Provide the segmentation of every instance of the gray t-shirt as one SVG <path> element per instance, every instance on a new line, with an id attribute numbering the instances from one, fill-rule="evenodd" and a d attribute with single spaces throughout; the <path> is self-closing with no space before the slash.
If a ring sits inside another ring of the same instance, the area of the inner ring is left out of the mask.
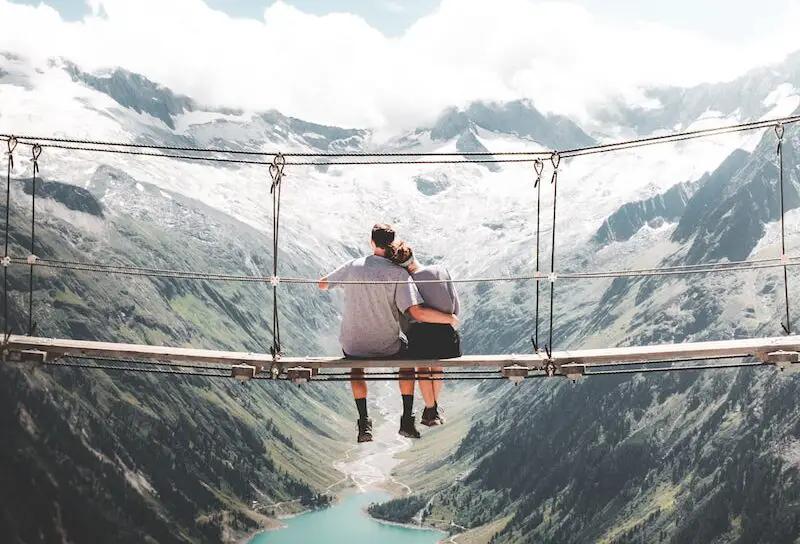
<path id="1" fill-rule="evenodd" d="M 449 281 L 441 283 L 425 283 L 424 280 L 452 280 L 448 270 L 444 266 L 438 265 L 434 265 L 420 268 L 411 275 L 415 281 L 420 280 L 416 285 L 423 299 L 425 306 L 447 313 L 458 315 L 460 308 L 459 298 L 453 282 Z"/>
<path id="2" fill-rule="evenodd" d="M 400 318 L 409 307 L 422 303 L 422 297 L 407 271 L 382 257 L 372 255 L 347 262 L 326 277 L 330 287 L 344 287 L 344 311 L 340 336 L 340 343 L 344 352 L 348 355 L 359 357 L 389 357 L 396 354 L 401 348 L 401 333 Z M 396 281 L 404 283 L 392 284 L 336 284 L 343 281 Z"/>

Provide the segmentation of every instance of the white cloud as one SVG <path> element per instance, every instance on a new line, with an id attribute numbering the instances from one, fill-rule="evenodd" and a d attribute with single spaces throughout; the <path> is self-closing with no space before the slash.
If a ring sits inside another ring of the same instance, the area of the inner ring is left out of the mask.
<path id="1" fill-rule="evenodd" d="M 778 60 L 792 49 L 800 49 L 800 36 L 793 29 L 800 20 L 798 10 L 786 15 L 784 27 L 736 46 L 722 45 L 691 33 L 649 23 L 627 24 L 598 16 L 568 2 L 535 2 L 531 0 L 444 0 L 435 12 L 419 20 L 400 37 L 388 39 L 358 16 L 341 14 L 318 16 L 305 14 L 280 1 L 265 10 L 263 20 L 234 19 L 207 7 L 201 0 L 87 0 L 94 13 L 79 22 L 65 23 L 52 8 L 23 6 L 0 0 L 0 49 L 38 56 L 64 56 L 90 70 L 120 65 L 208 104 L 262 109 L 271 108 L 309 120 L 346 126 L 407 127 L 429 120 L 444 108 L 477 99 L 532 98 L 540 108 L 580 115 L 587 101 L 645 83 L 684 85 L 733 77 L 750 67 Z"/>
<path id="2" fill-rule="evenodd" d="M 386 10 L 396 13 L 406 13 L 406 8 L 399 2 L 391 0 L 383 0 L 382 4 Z"/>

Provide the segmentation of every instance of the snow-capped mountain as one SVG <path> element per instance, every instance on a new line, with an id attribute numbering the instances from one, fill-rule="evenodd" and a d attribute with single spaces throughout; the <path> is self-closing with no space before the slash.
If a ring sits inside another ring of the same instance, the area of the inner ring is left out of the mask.
<path id="1" fill-rule="evenodd" d="M 791 57 L 781 65 L 753 71 L 732 82 L 689 89 L 650 89 L 647 109 L 609 102 L 584 123 L 536 111 L 535 100 L 447 109 L 431 126 L 386 138 L 367 130 L 325 126 L 271 112 L 254 112 L 207 107 L 123 69 L 92 75 L 63 59 L 35 69 L 21 56 L 0 55 L 0 133 L 231 149 L 271 153 L 360 152 L 483 152 L 561 150 L 623 139 L 776 117 L 794 113 L 800 103 L 800 58 Z M 774 132 L 768 129 L 563 160 L 559 170 L 556 224 L 556 272 L 608 270 L 777 256 L 779 244 Z M 373 222 L 391 222 L 416 249 L 423 262 L 444 262 L 459 279 L 534 273 L 536 195 L 532 163 L 350 166 L 287 166 L 282 200 L 280 274 L 314 277 L 367 250 L 367 234 Z M 249 240 L 241 245 L 226 229 L 225 243 L 238 251 L 199 263 L 209 266 L 231 265 L 231 272 L 269 274 L 263 268 L 270 254 L 271 220 L 270 180 L 266 167 L 108 154 L 46 147 L 39 163 L 41 176 L 88 192 L 113 216 L 152 223 L 165 232 L 180 222 L 181 212 L 213 249 L 213 230 L 202 231 L 203 216 L 217 214 L 235 222 Z M 666 279 L 601 279 L 583 282 L 556 280 L 554 348 L 559 349 L 779 333 L 782 296 L 774 269 L 729 275 Z M 544 425 L 555 434 L 547 444 L 565 455 L 586 446 L 585 438 L 615 465 L 628 440 L 651 421 L 682 417 L 679 411 L 662 409 L 663 399 L 638 393 L 637 409 L 624 426 L 596 435 L 569 432 L 574 421 L 563 415 L 575 390 L 548 385 L 507 402 L 519 409 L 518 422 L 473 432 L 459 454 L 484 463 L 460 498 L 501 487 L 546 495 L 571 487 L 583 499 L 592 495 L 567 462 L 531 474 L 527 489 L 496 476 L 504 451 L 535 449 L 536 434 L 521 432 L 519 425 Z M 528 352 L 534 323 L 532 282 L 482 282 L 458 285 L 464 299 L 463 334 L 468 353 Z M 284 346 L 287 353 L 306 353 L 309 346 L 336 353 L 336 321 L 328 300 L 308 287 L 281 286 L 289 291 L 281 319 L 303 331 Z M 592 508 L 580 511 L 550 503 L 554 526 L 541 535 L 570 534 L 577 540 L 599 538 L 610 524 L 623 524 L 625 513 L 621 506 L 598 521 Z M 788 127 L 785 138 L 787 252 L 800 247 L 797 151 L 800 147 L 797 129 Z M 495 503 L 497 517 L 517 512 L 513 528 L 533 530 L 540 506 L 503 491 Z M 553 200 L 552 165 L 546 165 L 542 189 L 541 269 L 549 271 Z M 630 392 L 639 382 L 581 386 L 584 411 L 602 403 L 601 416 L 627 407 L 604 400 L 610 391 Z M 696 397 L 711 410 L 709 381 L 699 380 L 679 386 L 675 394 Z M 24 146 L 16 155 L 14 177 L 30 178 L 32 166 Z M 189 268 L 193 259 L 170 261 L 169 244 L 156 254 L 159 266 Z M 675 425 L 657 439 L 671 448 L 685 437 Z M 645 456 L 643 471 L 650 479 L 660 477 L 659 460 Z M 558 410 L 539 420 L 525 413 L 528 404 Z M 136 265 L 153 266 L 148 255 L 132 252 L 125 257 Z M 174 211 L 172 200 L 204 212 Z M 637 480 L 649 501 L 652 486 Z M 447 507 L 462 515 L 471 507 L 465 505 Z M 670 389 L 670 378 L 650 382 Z M 77 221 L 72 227 L 79 233 L 90 227 Z M 264 242 L 263 256 L 251 240 Z M 258 320 L 253 308 L 244 321 Z M 540 314 L 547 316 L 546 296 Z"/>

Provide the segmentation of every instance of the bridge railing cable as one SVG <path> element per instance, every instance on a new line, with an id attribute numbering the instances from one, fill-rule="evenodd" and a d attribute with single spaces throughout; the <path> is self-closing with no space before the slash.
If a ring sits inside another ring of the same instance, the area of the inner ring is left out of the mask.
<path id="1" fill-rule="evenodd" d="M 336 152 L 304 151 L 281 153 L 286 158 L 305 158 L 328 159 L 337 158 L 390 159 L 390 162 L 372 161 L 349 161 L 345 162 L 321 161 L 287 161 L 286 166 L 366 165 L 379 164 L 425 164 L 432 158 L 460 157 L 465 158 L 453 162 L 472 163 L 471 157 L 491 157 L 480 162 L 530 162 L 549 157 L 557 150 L 517 151 L 487 151 L 472 152 Z M 247 150 L 212 147 L 174 146 L 147 143 L 119 142 L 61 137 L 29 136 L 16 136 L 19 142 L 28 145 L 39 143 L 44 147 L 101 152 L 117 153 L 194 160 L 216 160 L 220 162 L 238 162 L 232 159 L 194 155 L 178 155 L 173 153 L 183 153 L 273 157 L 279 153 L 273 151 Z M 574 148 L 560 151 L 561 158 L 569 158 L 660 144 L 761 129 L 800 122 L 800 114 L 781 117 L 709 128 Z M 238 163 L 268 166 L 272 163 L 268 160 L 252 161 L 244 159 Z M 14 137 L 9 134 L 0 134 L 0 141 Z M 170 154 L 151 153 L 147 150 L 175 152 Z M 396 162 L 392 159 L 410 159 Z M 417 161 L 421 157 L 425 159 Z"/>

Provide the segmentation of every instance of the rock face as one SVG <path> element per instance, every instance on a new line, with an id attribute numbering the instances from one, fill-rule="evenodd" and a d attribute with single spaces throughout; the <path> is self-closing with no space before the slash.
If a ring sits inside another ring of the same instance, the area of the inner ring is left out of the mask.
<path id="1" fill-rule="evenodd" d="M 86 542 L 209 542 L 230 540 L 261 527 L 264 518 L 251 509 L 252 501 L 265 504 L 294 499 L 309 507 L 327 502 L 320 488 L 336 481 L 321 450 L 337 451 L 339 429 L 330 421 L 343 396 L 319 389 L 309 395 L 279 384 L 241 386 L 226 380 L 54 367 L 31 372 L 2 365 L 0 369 L 0 408 L 4 438 L 0 447 L 0 506 L 5 514 L 0 529 L 9 542 L 57 541 Z M 166 268 L 235 272 L 241 274 L 268 273 L 270 240 L 237 221 L 177 195 L 169 195 L 114 168 L 99 167 L 82 188 L 50 180 L 37 180 L 37 254 L 42 258 Z M 264 286 L 110 275 L 37 267 L 34 282 L 34 319 L 42 336 L 265 351 L 270 340 L 269 295 Z M 30 179 L 12 183 L 11 255 L 27 255 Z M 27 328 L 28 267 L 9 267 L 11 329 L 17 331 Z M 317 334 L 311 325 L 297 322 L 283 333 L 287 344 L 319 352 Z M 299 301 L 284 297 L 285 324 L 300 312 Z"/>
<path id="2" fill-rule="evenodd" d="M 625 204 L 607 219 L 593 237 L 593 241 L 600 245 L 606 245 L 615 241 L 626 242 L 637 233 L 644 225 L 659 226 L 663 221 L 672 222 L 681 217 L 685 208 L 691 197 L 694 184 L 682 183 L 674 186 L 664 193 L 648 199 Z"/>
<path id="3" fill-rule="evenodd" d="M 469 529 L 495 523 L 491 543 L 551 542 L 792 542 L 800 532 L 800 511 L 792 497 L 800 496 L 800 474 L 795 457 L 800 441 L 800 411 L 792 400 L 800 393 L 800 382 L 790 376 L 778 376 L 768 368 L 593 377 L 575 385 L 558 381 L 526 383 L 510 391 L 479 416 L 462 444 L 443 463 L 473 467 L 469 476 L 427 497 L 432 518 L 453 520 Z M 554 346 L 642 345 L 696 340 L 780 335 L 783 308 L 782 269 L 738 273 L 610 279 L 596 301 L 579 299 L 588 292 L 559 286 Z M 626 250 L 648 259 L 633 238 L 645 225 L 662 220 L 675 225 L 662 231 L 654 244 L 666 251 L 641 266 L 668 266 L 777 257 L 781 211 L 775 136 L 769 129 L 752 152 L 736 150 L 712 172 L 693 182 L 681 182 L 654 198 L 624 204 L 604 221 L 586 248 L 571 248 L 588 261 L 597 253 Z M 481 352 L 496 353 L 532 331 L 530 319 L 521 320 L 515 306 L 522 304 L 530 314 L 530 289 L 493 285 L 485 307 L 480 309 L 481 327 L 495 333 L 481 335 Z M 796 210 L 799 206 L 797 165 L 800 134 L 792 127 L 784 140 L 784 205 L 787 215 L 788 254 L 798 249 Z M 382 512 L 403 513 L 403 503 L 384 505 Z M 482 384 L 483 391 L 497 393 L 504 385 Z M 790 290 L 794 314 L 798 303 L 795 290 Z M 790 287 L 800 280 L 790 267 Z M 642 118 L 643 125 L 662 121 Z"/>

